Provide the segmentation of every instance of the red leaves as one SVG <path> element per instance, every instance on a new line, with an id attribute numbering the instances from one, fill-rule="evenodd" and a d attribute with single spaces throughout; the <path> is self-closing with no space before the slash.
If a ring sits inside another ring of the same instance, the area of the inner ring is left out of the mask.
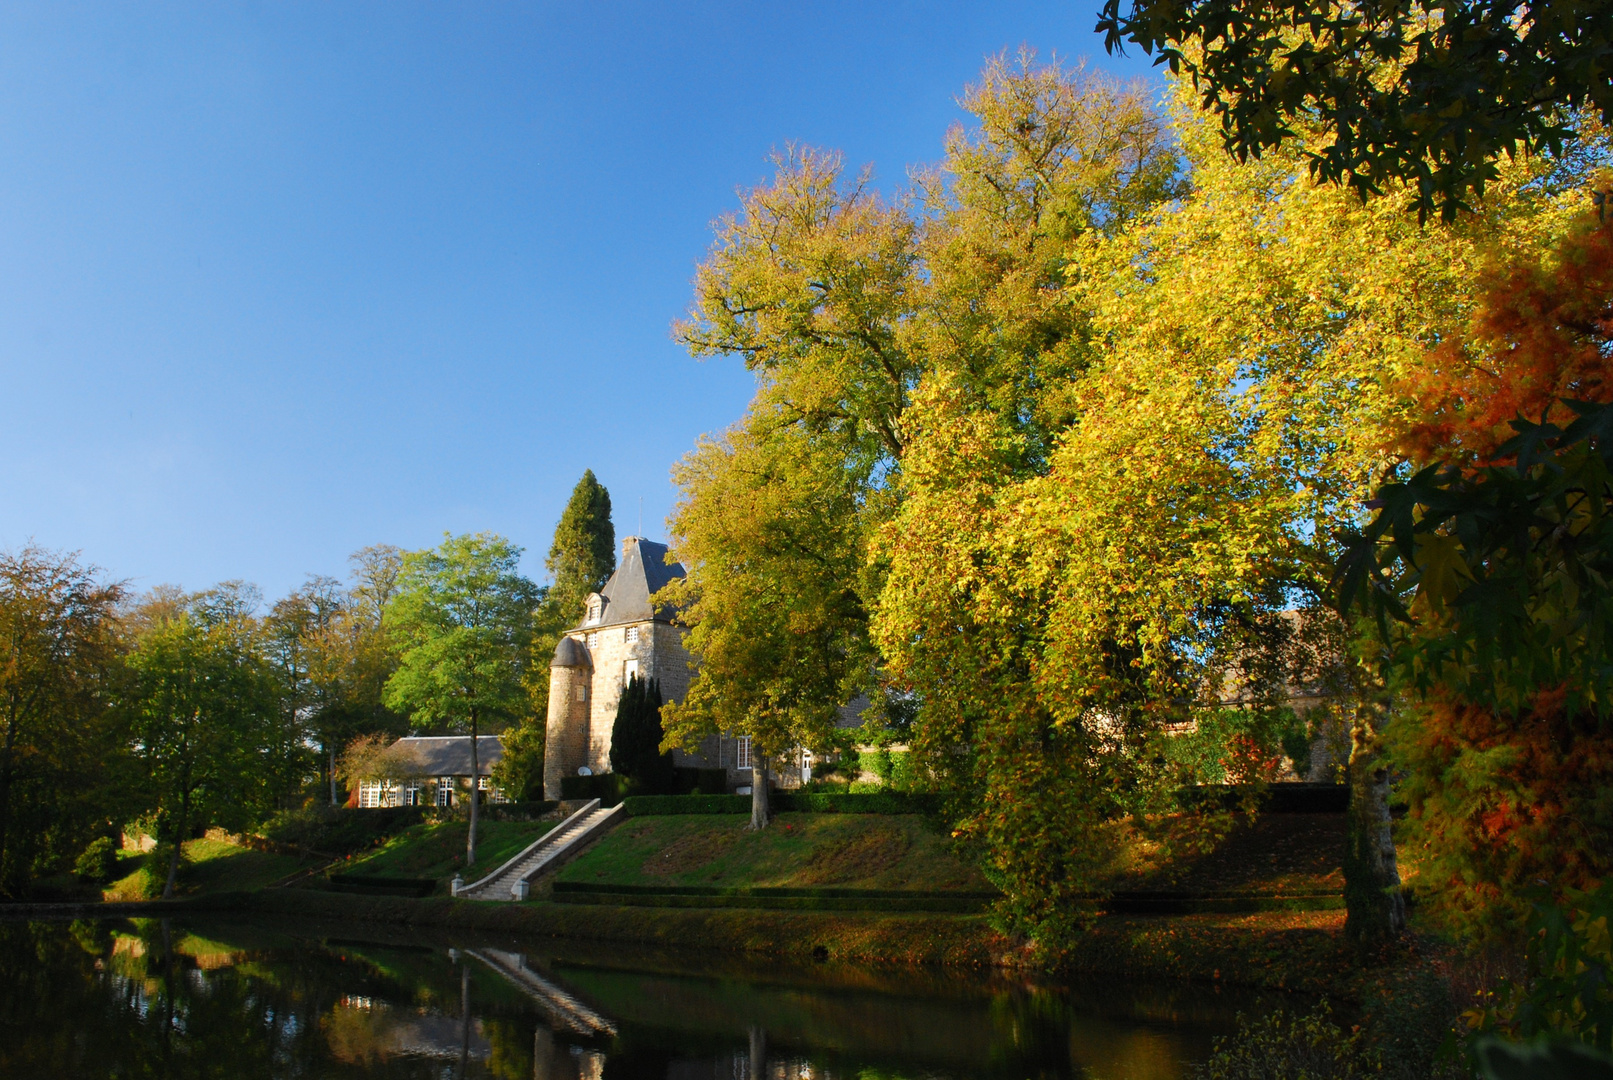
<path id="1" fill-rule="evenodd" d="M 1428 363 L 1405 382 L 1420 418 L 1401 439 L 1402 449 L 1418 460 L 1458 459 L 1483 464 L 1515 433 L 1509 422 L 1521 414 L 1532 419 L 1570 420 L 1561 399 L 1613 402 L 1613 228 L 1594 224 L 1564 239 L 1550 264 L 1516 263 L 1492 268 L 1468 337 L 1447 342 L 1428 353 Z"/>

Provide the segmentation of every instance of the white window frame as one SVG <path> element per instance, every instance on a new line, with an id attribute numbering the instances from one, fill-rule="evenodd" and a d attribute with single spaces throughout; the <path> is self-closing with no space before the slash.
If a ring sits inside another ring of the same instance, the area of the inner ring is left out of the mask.
<path id="1" fill-rule="evenodd" d="M 594 631 L 587 634 L 586 639 L 586 647 L 591 651 L 597 649 L 599 636 L 598 631 Z"/>
<path id="2" fill-rule="evenodd" d="M 736 738 L 735 753 L 736 769 L 743 771 L 752 770 L 753 766 L 751 747 L 751 739 L 748 735 Z"/>
<path id="3" fill-rule="evenodd" d="M 455 783 L 454 777 L 446 776 L 437 778 L 437 783 L 434 804 L 439 807 L 451 807 Z"/>
<path id="4" fill-rule="evenodd" d="M 640 662 L 636 659 L 632 659 L 624 662 L 623 666 L 622 681 L 624 689 L 632 677 L 642 675 L 640 668 Z"/>
<path id="5" fill-rule="evenodd" d="M 638 642 L 639 638 L 639 627 L 635 626 L 630 626 L 624 632 L 624 639 L 626 644 L 634 644 Z"/>

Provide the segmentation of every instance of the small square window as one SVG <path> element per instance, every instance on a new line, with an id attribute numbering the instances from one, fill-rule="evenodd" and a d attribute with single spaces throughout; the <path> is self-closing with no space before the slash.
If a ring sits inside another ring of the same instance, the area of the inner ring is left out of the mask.
<path id="1" fill-rule="evenodd" d="M 587 647 L 591 650 L 597 649 L 599 635 L 597 631 L 588 633 L 586 640 Z"/>
<path id="2" fill-rule="evenodd" d="M 628 627 L 625 632 L 625 641 L 629 644 L 635 644 L 639 639 L 639 627 Z"/>

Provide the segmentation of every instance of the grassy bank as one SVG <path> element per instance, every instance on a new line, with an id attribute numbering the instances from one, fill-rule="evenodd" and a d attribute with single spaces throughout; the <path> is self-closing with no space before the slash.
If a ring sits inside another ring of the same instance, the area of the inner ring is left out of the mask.
<path id="1" fill-rule="evenodd" d="M 203 896 L 224 892 L 260 889 L 296 872 L 310 864 L 296 856 L 251 849 L 222 834 L 214 833 L 206 837 L 186 842 L 182 847 L 182 861 L 176 884 L 176 894 L 180 896 Z M 119 877 L 100 892 L 105 901 L 136 901 L 156 898 L 162 894 L 167 868 L 166 863 L 154 860 L 149 856 L 130 853 L 120 857 Z"/>
<path id="2" fill-rule="evenodd" d="M 224 910 L 338 920 L 492 931 L 737 953 L 759 953 L 804 961 L 836 959 L 860 962 L 986 967 L 1002 962 L 1010 946 L 982 917 L 962 915 L 789 912 L 740 909 L 689 910 L 567 905 L 549 903 L 493 904 L 436 897 L 424 899 L 361 896 L 293 889 L 245 893 L 219 900 Z"/>
<path id="3" fill-rule="evenodd" d="M 449 880 L 458 872 L 470 880 L 492 871 L 552 828 L 553 822 L 484 821 L 479 824 L 476 865 L 466 869 L 464 859 L 469 824 L 462 821 L 415 824 L 387 840 L 374 850 L 347 860 L 340 865 L 340 872 L 350 876 Z"/>
<path id="4" fill-rule="evenodd" d="M 766 831 L 743 830 L 743 819 L 730 815 L 636 817 L 626 821 L 558 874 L 558 883 L 654 888 L 703 887 L 793 888 L 825 887 L 926 892 L 980 892 L 992 889 L 982 875 L 952 854 L 950 841 L 917 815 L 871 815 L 784 813 Z"/>

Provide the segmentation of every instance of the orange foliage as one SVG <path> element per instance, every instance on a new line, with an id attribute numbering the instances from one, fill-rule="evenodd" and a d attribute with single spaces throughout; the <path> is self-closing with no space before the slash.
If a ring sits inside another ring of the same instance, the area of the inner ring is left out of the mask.
<path id="1" fill-rule="evenodd" d="M 1532 889 L 1590 888 L 1613 868 L 1613 731 L 1605 730 L 1593 716 L 1566 714 L 1562 688 L 1540 693 L 1529 710 L 1515 717 L 1437 696 L 1397 723 L 1395 758 L 1408 772 L 1401 790 L 1412 806 L 1403 831 L 1407 850 L 1417 867 L 1416 888 L 1437 897 L 1447 920 L 1481 934 L 1515 930 L 1526 910 L 1521 897 Z"/>
<path id="2" fill-rule="evenodd" d="M 1402 450 L 1418 462 L 1451 459 L 1483 464 L 1515 433 L 1508 422 L 1520 415 L 1562 423 L 1573 418 L 1560 399 L 1613 402 L 1613 226 L 1592 221 L 1564 240 L 1549 265 L 1503 265 L 1491 271 L 1467 337 L 1448 341 L 1428 354 L 1428 364 L 1411 377 L 1404 387 L 1422 416 L 1401 439 Z"/>

